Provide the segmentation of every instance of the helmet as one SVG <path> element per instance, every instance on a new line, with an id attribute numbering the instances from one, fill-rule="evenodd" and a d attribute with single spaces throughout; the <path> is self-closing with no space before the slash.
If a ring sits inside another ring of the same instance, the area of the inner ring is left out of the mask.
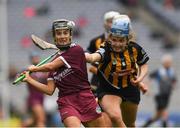
<path id="1" fill-rule="evenodd" d="M 120 13 L 115 11 L 108 11 L 110 12 L 106 12 L 104 15 L 104 22 L 105 22 L 109 19 L 113 19 L 115 17 L 113 16 L 120 15 Z"/>
<path id="2" fill-rule="evenodd" d="M 69 43 L 64 45 L 60 45 L 55 43 L 57 47 L 61 50 L 65 50 L 69 48 L 71 44 L 72 36 L 73 28 L 75 27 L 75 23 L 72 21 L 71 21 L 64 19 L 57 19 L 59 20 L 55 20 L 52 25 L 52 30 L 54 41 L 56 42 L 55 34 L 55 30 L 60 29 L 68 29 L 70 32 L 70 42 Z"/>
<path id="3" fill-rule="evenodd" d="M 126 21 L 130 23 L 129 26 L 129 40 L 133 42 L 136 42 L 136 36 L 133 30 L 131 23 L 131 21 L 128 15 L 122 14 L 121 15 L 117 15 L 112 19 L 115 20 L 116 20 L 120 18 L 121 19 L 126 20 L 128 20 Z"/>
<path id="4" fill-rule="evenodd" d="M 53 35 L 54 38 L 55 34 L 55 30 L 58 29 L 69 29 L 71 33 L 72 36 L 72 31 L 75 26 L 75 23 L 72 21 L 71 21 L 64 19 L 59 19 L 54 21 L 53 22 L 52 29 Z"/>
<path id="5" fill-rule="evenodd" d="M 113 20 L 120 19 L 118 18 L 125 19 L 129 22 L 131 22 L 131 21 L 128 15 L 122 14 L 114 16 Z"/>
<path id="6" fill-rule="evenodd" d="M 114 35 L 115 36 L 124 37 L 128 37 L 129 35 L 130 23 L 127 19 L 117 18 L 118 19 L 114 19 L 110 30 L 110 34 Z"/>
<path id="7" fill-rule="evenodd" d="M 118 15 L 114 16 L 113 20 L 116 20 L 120 18 L 120 19 L 127 20 L 128 23 L 129 21 L 130 27 L 129 25 L 130 29 L 132 29 L 131 22 L 131 21 L 128 15 L 122 14 L 120 15 Z"/>

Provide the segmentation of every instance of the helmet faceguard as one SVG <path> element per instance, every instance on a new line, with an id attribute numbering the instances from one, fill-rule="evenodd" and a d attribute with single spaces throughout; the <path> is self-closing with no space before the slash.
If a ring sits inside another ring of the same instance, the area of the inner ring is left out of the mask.
<path id="1" fill-rule="evenodd" d="M 64 19 L 58 19 L 60 20 L 56 20 L 53 22 L 52 29 L 52 30 L 54 41 L 57 47 L 61 50 L 65 50 L 69 48 L 71 44 L 72 39 L 72 35 L 73 29 L 75 25 L 76 24 L 72 21 L 71 21 Z M 64 44 L 65 43 L 61 44 L 57 43 L 55 32 L 57 30 L 62 30 L 65 29 L 69 30 L 70 33 L 70 37 L 68 38 L 70 38 L 68 43 Z"/>

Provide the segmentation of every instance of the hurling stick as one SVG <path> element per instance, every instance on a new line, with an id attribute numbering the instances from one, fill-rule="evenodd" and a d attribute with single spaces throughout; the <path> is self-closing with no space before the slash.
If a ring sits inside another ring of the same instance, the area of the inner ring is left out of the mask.
<path id="1" fill-rule="evenodd" d="M 49 43 L 34 35 L 31 35 L 31 38 L 34 44 L 39 47 L 39 48 L 43 50 L 50 49 L 54 49 L 58 50 L 58 47 L 57 49 L 56 45 Z"/>
<path id="2" fill-rule="evenodd" d="M 37 67 L 42 65 L 49 61 L 51 59 L 57 54 L 58 54 L 59 51 L 56 52 L 50 56 L 43 60 L 35 66 L 37 66 Z M 13 86 L 14 85 L 20 82 L 25 78 L 25 74 L 21 75 L 13 82 Z"/>

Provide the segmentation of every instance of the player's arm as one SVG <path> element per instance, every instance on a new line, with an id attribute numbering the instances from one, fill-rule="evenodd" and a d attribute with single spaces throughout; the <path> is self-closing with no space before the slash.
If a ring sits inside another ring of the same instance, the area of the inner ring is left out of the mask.
<path id="1" fill-rule="evenodd" d="M 147 74 L 148 70 L 148 65 L 146 64 L 142 64 L 144 65 L 138 66 L 140 71 L 140 74 L 139 75 L 134 78 L 136 79 L 131 79 L 131 81 L 133 84 L 134 85 L 138 85 L 138 86 L 143 93 L 144 95 L 148 90 L 148 86 L 143 82 L 142 81 Z"/>
<path id="2" fill-rule="evenodd" d="M 101 55 L 100 54 L 96 52 L 97 53 L 91 53 L 93 54 L 87 53 L 85 53 L 86 61 L 90 63 L 99 62 L 101 59 Z"/>
<path id="3" fill-rule="evenodd" d="M 41 66 L 37 67 L 33 65 L 28 68 L 29 71 L 34 72 L 47 72 L 55 70 L 60 67 L 64 65 L 64 63 L 59 57 L 57 58 L 51 62 L 48 63 Z"/>
<path id="4" fill-rule="evenodd" d="M 103 60 L 104 58 L 105 53 L 105 49 L 102 47 L 100 48 L 96 51 L 96 52 L 91 54 L 86 52 L 85 54 L 86 60 L 86 61 L 90 63 L 99 62 Z"/>
<path id="5" fill-rule="evenodd" d="M 148 70 L 148 64 L 147 63 L 149 59 L 149 57 L 145 51 L 142 47 L 135 43 L 134 44 L 135 49 L 136 48 L 138 53 L 137 58 L 137 63 L 140 69 L 140 73 L 138 77 L 137 75 L 137 79 L 134 81 L 132 82 L 136 84 L 137 83 L 141 82 L 147 74 Z"/>
<path id="6" fill-rule="evenodd" d="M 139 67 L 140 69 L 140 73 L 138 78 L 140 82 L 141 81 L 142 81 L 147 74 L 148 72 L 148 64 L 144 64 Z"/>
<path id="7" fill-rule="evenodd" d="M 94 74 L 97 74 L 97 67 L 96 67 L 92 65 L 91 66 L 89 69 L 90 72 Z"/>
<path id="8" fill-rule="evenodd" d="M 52 95 L 54 92 L 56 87 L 53 80 L 48 80 L 47 85 L 45 84 L 43 84 L 33 79 L 29 74 L 29 72 L 26 72 L 25 76 L 26 74 L 26 76 L 24 80 L 22 80 L 28 83 L 29 83 L 28 86 L 32 86 L 41 92 L 47 94 L 48 95 Z"/>
<path id="9" fill-rule="evenodd" d="M 148 70 L 148 65 L 146 64 L 141 65 L 139 66 L 140 70 L 140 72 L 139 76 L 136 77 L 136 79 L 132 79 L 131 82 L 135 84 L 136 84 L 142 81 L 147 74 Z"/>

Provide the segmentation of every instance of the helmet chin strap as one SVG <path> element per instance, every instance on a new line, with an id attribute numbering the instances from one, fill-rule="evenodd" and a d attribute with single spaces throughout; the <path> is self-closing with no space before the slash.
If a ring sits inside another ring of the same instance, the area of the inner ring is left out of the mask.
<path id="1" fill-rule="evenodd" d="M 68 50 L 70 48 L 71 42 L 69 44 L 63 45 L 56 44 L 56 47 L 60 49 L 62 51 Z"/>

